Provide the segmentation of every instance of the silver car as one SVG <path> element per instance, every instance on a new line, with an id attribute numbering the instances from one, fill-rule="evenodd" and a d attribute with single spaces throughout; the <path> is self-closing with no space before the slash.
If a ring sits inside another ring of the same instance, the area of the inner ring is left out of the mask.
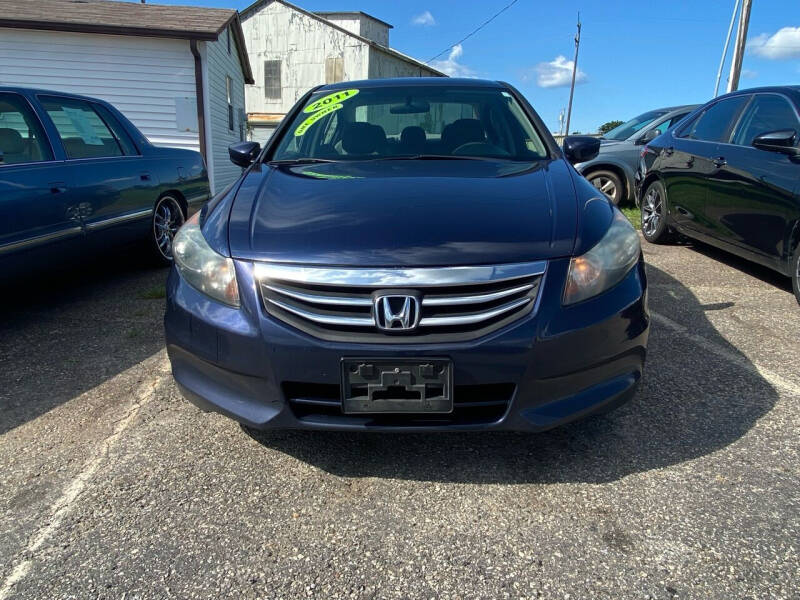
<path id="1" fill-rule="evenodd" d="M 700 105 L 686 105 L 648 111 L 607 132 L 601 139 L 600 153 L 595 159 L 574 165 L 576 169 L 596 187 L 602 191 L 617 205 L 622 201 L 634 200 L 634 176 L 638 166 L 641 147 L 676 124 Z"/>

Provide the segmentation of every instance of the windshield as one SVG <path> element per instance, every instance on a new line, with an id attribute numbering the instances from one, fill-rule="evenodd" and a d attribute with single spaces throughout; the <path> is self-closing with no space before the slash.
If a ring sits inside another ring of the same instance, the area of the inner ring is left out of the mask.
<path id="1" fill-rule="evenodd" d="M 546 146 L 518 103 L 508 91 L 496 88 L 425 86 L 420 85 L 354 88 L 334 92 L 324 91 L 314 94 L 290 124 L 272 156 L 272 161 L 332 160 L 343 161 L 437 157 L 446 158 L 474 158 L 529 161 L 547 157 Z"/>
<path id="2" fill-rule="evenodd" d="M 666 114 L 666 111 L 650 111 L 640 115 L 613 129 L 603 135 L 603 139 L 616 140 L 626 140 L 645 127 L 657 119 Z"/>

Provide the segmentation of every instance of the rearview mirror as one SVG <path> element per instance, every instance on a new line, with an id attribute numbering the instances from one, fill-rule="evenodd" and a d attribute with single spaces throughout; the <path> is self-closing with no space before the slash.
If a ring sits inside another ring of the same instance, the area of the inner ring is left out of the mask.
<path id="1" fill-rule="evenodd" d="M 238 166 L 245 168 L 249 166 L 255 161 L 259 154 L 261 149 L 260 144 L 256 142 L 242 141 L 244 142 L 238 142 L 229 146 L 229 156 L 231 161 Z"/>
<path id="2" fill-rule="evenodd" d="M 800 147 L 797 146 L 797 135 L 794 130 L 788 129 L 762 133 L 754 139 L 752 145 L 756 148 L 762 150 L 781 153 L 791 156 L 800 156 Z"/>
<path id="3" fill-rule="evenodd" d="M 563 148 L 564 154 L 568 161 L 573 164 L 585 162 L 594 158 L 600 153 L 600 139 L 592 137 L 575 135 L 565 137 L 563 143 Z"/>

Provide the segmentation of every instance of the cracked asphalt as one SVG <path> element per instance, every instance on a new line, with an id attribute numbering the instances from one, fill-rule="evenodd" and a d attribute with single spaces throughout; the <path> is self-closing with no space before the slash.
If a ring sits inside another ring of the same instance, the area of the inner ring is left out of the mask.
<path id="1" fill-rule="evenodd" d="M 201 413 L 182 399 L 170 377 L 163 345 L 163 270 L 145 269 L 131 258 L 59 273 L 37 284 L 21 284 L 5 297 L 0 322 L 0 599 L 167 598 L 772 598 L 800 599 L 800 465 L 798 436 L 800 392 L 800 311 L 784 278 L 701 245 L 646 246 L 653 324 L 645 379 L 636 399 L 616 412 L 537 435 L 496 434 L 392 435 L 290 432 L 252 433 L 217 415 Z"/>

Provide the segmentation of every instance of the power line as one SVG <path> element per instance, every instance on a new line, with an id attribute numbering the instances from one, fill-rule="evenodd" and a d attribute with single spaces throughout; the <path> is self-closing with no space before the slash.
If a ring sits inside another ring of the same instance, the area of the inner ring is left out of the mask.
<path id="1" fill-rule="evenodd" d="M 430 63 L 439 57 L 448 52 L 454 47 L 464 42 L 491 22 L 501 14 L 518 2 L 518 0 L 513 0 L 511 2 L 463 38 L 450 46 L 438 54 L 427 60 L 426 63 Z"/>

